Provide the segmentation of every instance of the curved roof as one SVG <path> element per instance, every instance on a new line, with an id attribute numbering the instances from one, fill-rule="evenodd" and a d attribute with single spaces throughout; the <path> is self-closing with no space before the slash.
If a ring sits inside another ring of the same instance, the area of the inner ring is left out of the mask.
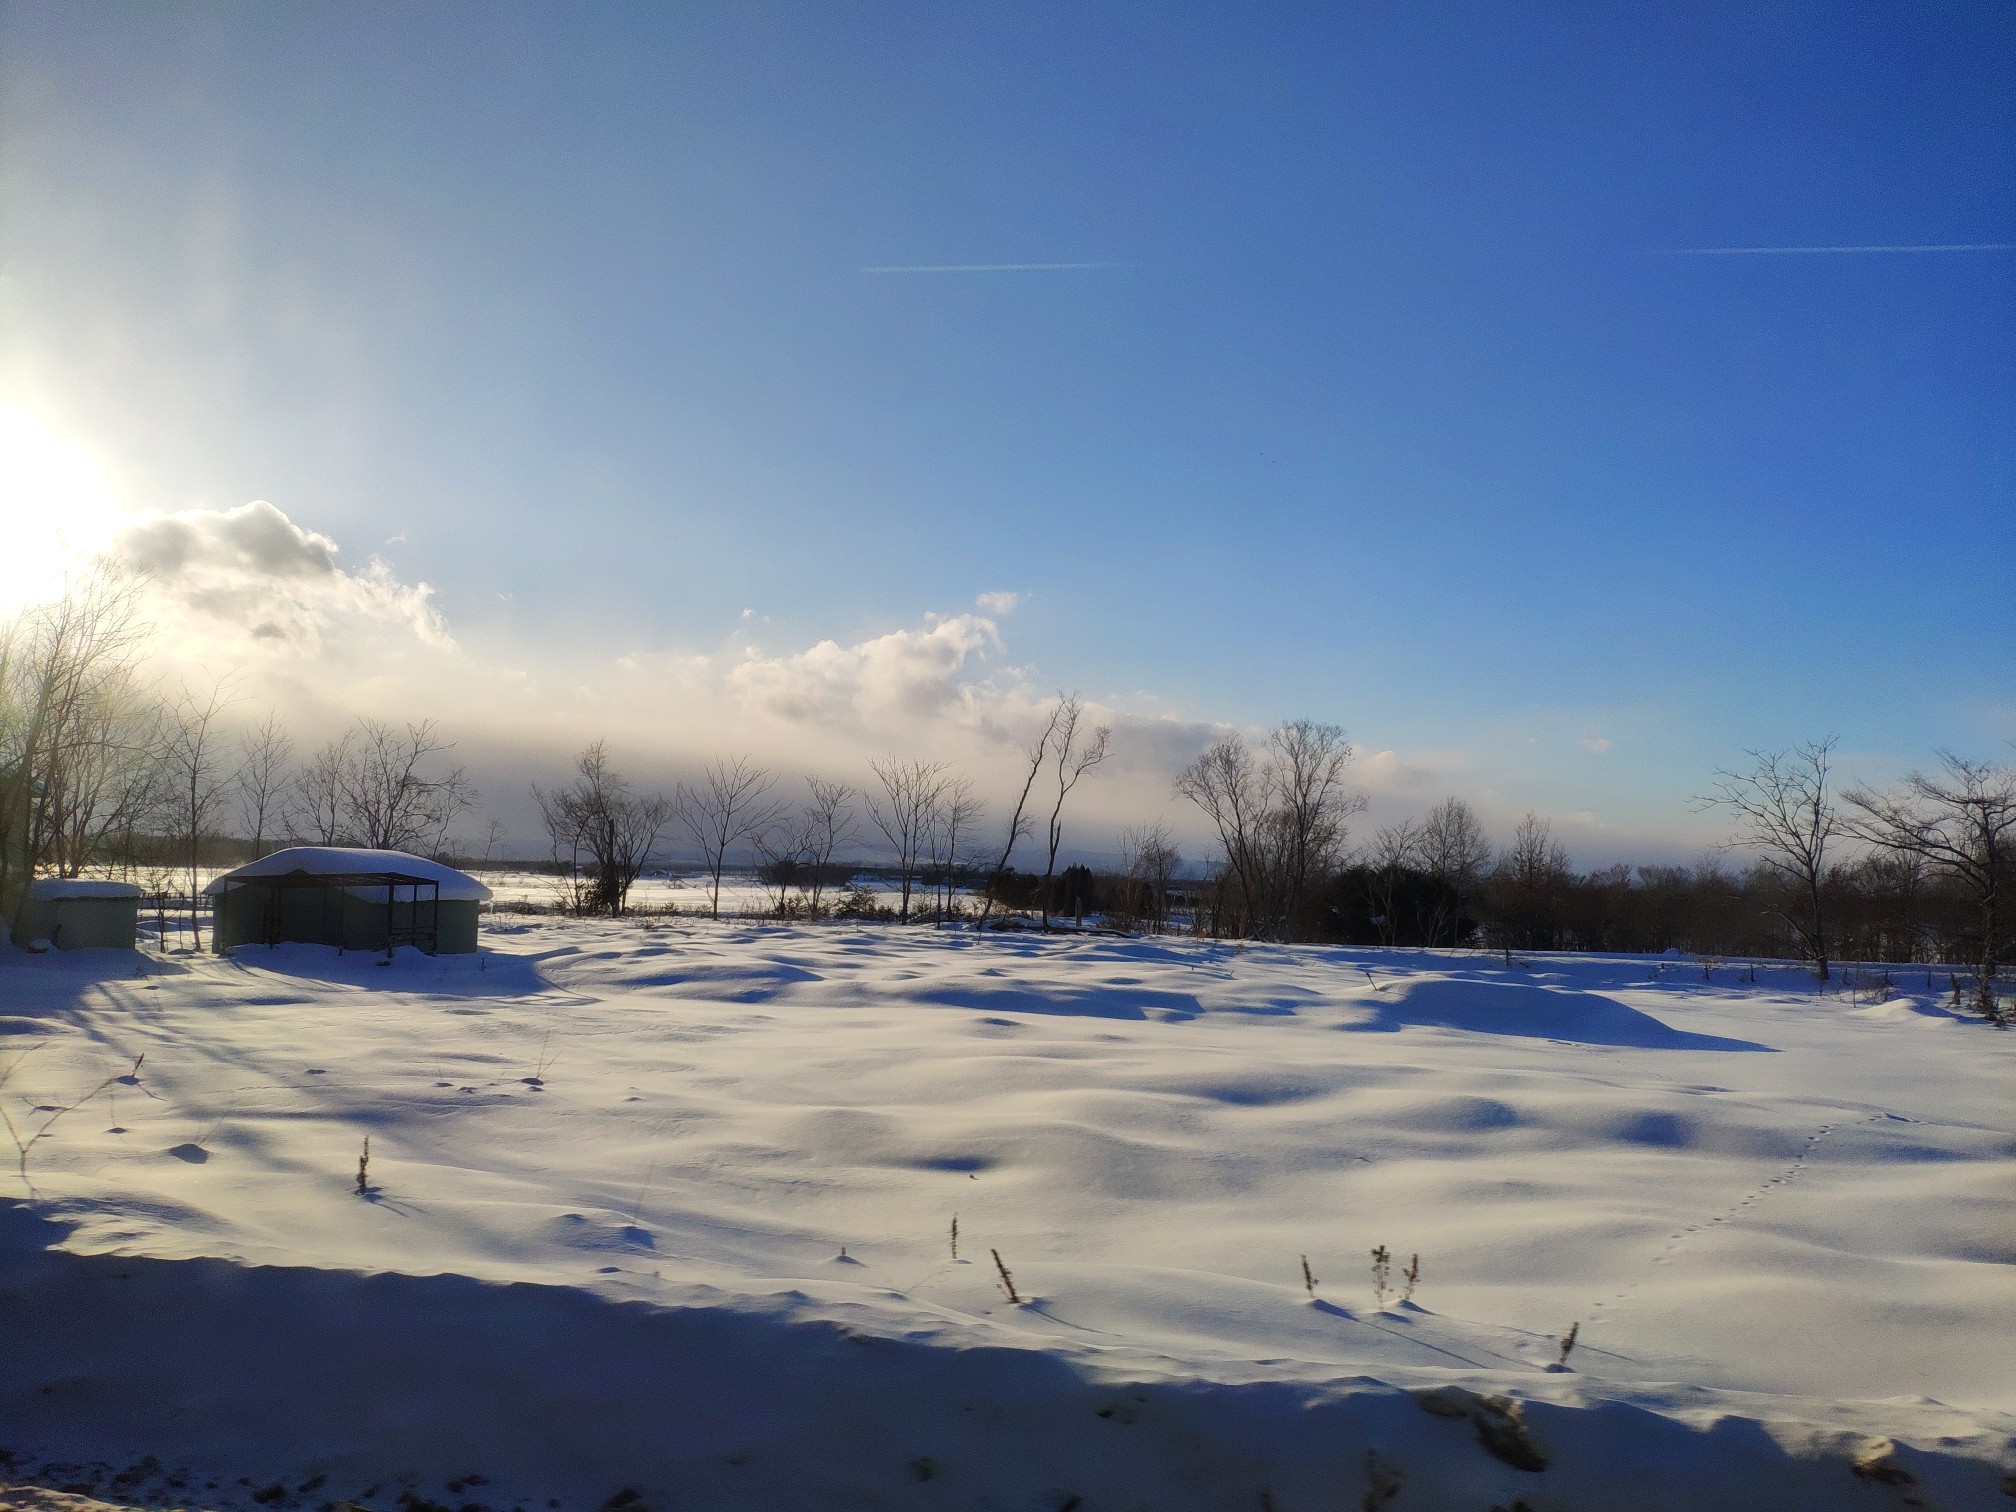
<path id="1" fill-rule="evenodd" d="M 442 864 L 398 851 L 343 847 L 305 846 L 280 850 L 214 878 L 204 889 L 206 896 L 221 893 L 228 883 L 300 873 L 316 877 L 334 877 L 394 872 L 439 884 L 439 898 L 445 901 L 484 901 L 492 896 L 490 889 L 466 873 Z"/>

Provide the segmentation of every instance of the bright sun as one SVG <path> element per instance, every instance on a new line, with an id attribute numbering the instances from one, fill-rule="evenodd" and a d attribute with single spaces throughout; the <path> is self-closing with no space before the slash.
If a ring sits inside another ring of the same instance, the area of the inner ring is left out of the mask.
<path id="1" fill-rule="evenodd" d="M 119 485 L 107 464 L 83 444 L 64 436 L 27 406 L 0 403 L 0 614 L 54 595 L 66 576 L 107 545 L 130 511 L 121 505 Z"/>

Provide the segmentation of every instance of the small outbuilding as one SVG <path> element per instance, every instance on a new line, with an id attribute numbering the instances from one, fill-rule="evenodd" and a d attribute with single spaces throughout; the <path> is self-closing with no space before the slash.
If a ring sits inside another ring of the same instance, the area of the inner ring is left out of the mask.
<path id="1" fill-rule="evenodd" d="M 413 945 L 433 955 L 475 952 L 480 904 L 492 897 L 489 889 L 468 874 L 436 862 L 398 851 L 318 846 L 283 849 L 215 878 L 204 890 L 214 901 L 212 947 L 220 954 L 237 945 L 290 942 L 333 945 L 347 949 L 386 950 L 399 945 Z"/>
<path id="2" fill-rule="evenodd" d="M 137 942 L 137 917 L 143 893 L 139 885 L 99 879 L 41 877 L 29 883 L 15 942 L 33 950 L 45 945 L 62 950 L 86 948 L 134 949 Z"/>

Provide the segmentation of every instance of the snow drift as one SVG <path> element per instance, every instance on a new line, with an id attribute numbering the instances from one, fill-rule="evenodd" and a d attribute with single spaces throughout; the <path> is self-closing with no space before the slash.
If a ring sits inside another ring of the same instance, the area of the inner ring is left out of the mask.
<path id="1" fill-rule="evenodd" d="M 121 966 L 44 957 L 0 964 L 0 1094 L 31 1129 L 61 1114 L 26 1166 L 34 1201 L 0 1223 L 0 1413 L 14 1448 L 44 1461 L 188 1464 L 205 1499 L 388 1504 L 400 1491 L 498 1506 L 594 1507 L 624 1489 L 666 1507 L 1336 1507 L 1397 1484 L 1396 1506 L 1837 1508 L 1909 1495 L 1945 1508 L 1996 1504 L 2011 1455 L 2011 1133 L 2005 1103 L 2011 1036 L 1855 1011 L 1785 971 L 1754 987 L 1677 980 L 1641 959 L 1537 961 L 1530 972 L 1457 956 L 965 935 L 872 927 L 809 929 L 549 923 L 493 931 L 483 958 L 374 960 L 306 946 Z M 1397 1257 L 1382 1308 L 1368 1258 L 1375 1244 Z M 1397 1272 L 1418 1252 L 1422 1281 L 1403 1304 Z M 145 1052 L 138 1074 L 61 1113 Z M 1568 1324 L 1581 1325 L 1569 1371 L 1554 1370 Z M 1003 1295 L 997 1249 L 1023 1301 Z"/>

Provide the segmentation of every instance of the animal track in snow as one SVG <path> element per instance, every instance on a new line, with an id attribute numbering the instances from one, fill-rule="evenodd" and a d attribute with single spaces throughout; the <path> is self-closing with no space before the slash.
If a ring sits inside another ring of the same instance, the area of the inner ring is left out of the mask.
<path id="1" fill-rule="evenodd" d="M 1734 1220 L 1772 1192 L 1794 1180 L 1810 1162 L 1816 1150 L 1827 1137 L 1844 1126 L 1897 1119 L 1899 1115 L 1880 1112 L 1857 1119 L 1840 1119 L 1821 1125 L 1806 1141 L 1798 1155 L 1784 1170 L 1750 1191 L 1724 1210 L 1700 1221 L 1687 1224 L 1670 1234 L 1661 1250 L 1650 1262 L 1654 1266 L 1667 1265 L 1690 1237 Z M 1645 1278 L 1640 1277 L 1608 1298 L 1592 1304 L 1591 1315 L 1625 1302 L 1637 1292 Z"/>

